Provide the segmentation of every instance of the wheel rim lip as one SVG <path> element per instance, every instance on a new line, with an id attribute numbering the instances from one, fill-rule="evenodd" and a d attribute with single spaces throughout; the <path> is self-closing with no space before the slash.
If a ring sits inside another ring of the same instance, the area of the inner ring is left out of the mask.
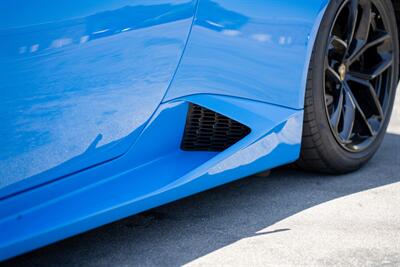
<path id="1" fill-rule="evenodd" d="M 350 137 L 350 142 L 344 142 L 339 132 L 333 127 L 331 119 L 331 115 L 329 111 L 329 106 L 326 101 L 327 97 L 326 84 L 327 75 L 325 66 L 323 69 L 323 88 L 325 112 L 331 132 L 332 132 L 337 142 L 348 152 L 357 153 L 364 151 L 373 143 L 380 134 L 388 118 L 387 117 L 391 95 L 390 92 L 393 82 L 393 78 L 395 75 L 394 70 L 394 62 L 392 62 L 390 66 L 384 72 L 380 74 L 378 79 L 380 79 L 379 83 L 382 83 L 382 79 L 386 78 L 386 86 L 382 89 L 386 92 L 384 98 L 381 104 L 383 111 L 384 117 L 380 120 L 379 127 L 376 131 L 375 135 L 366 138 L 359 143 L 354 143 Z M 352 0 L 347 0 L 342 3 L 335 16 L 334 21 L 329 32 L 329 36 L 328 43 L 326 47 L 324 60 L 329 60 L 328 56 L 330 44 L 330 40 L 333 35 L 333 31 L 338 20 L 344 9 L 349 3 Z M 386 32 L 390 34 L 390 28 L 388 24 L 388 18 L 383 16 L 381 10 L 375 5 L 374 1 L 371 0 L 371 4 L 377 9 L 382 18 L 382 20 Z M 346 66 L 348 72 L 352 63 L 348 61 L 346 53 L 340 63 Z M 341 83 L 350 81 L 346 75 Z M 387 75 L 387 77 L 383 77 L 385 72 L 391 73 Z M 353 124 L 355 124 L 357 118 L 354 118 Z M 392 43 L 391 48 L 394 52 L 394 47 Z M 395 54 L 393 53 L 393 59 Z M 352 131 L 353 134 L 354 129 Z"/>

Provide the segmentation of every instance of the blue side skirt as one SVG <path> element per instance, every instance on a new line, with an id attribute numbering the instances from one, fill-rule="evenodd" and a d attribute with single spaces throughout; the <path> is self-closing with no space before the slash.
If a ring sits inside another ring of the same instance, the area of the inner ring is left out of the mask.
<path id="1" fill-rule="evenodd" d="M 111 222 L 169 202 L 284 164 L 295 161 L 299 155 L 302 129 L 303 111 L 245 99 L 215 95 L 204 95 L 200 94 L 172 100 L 162 104 L 149 122 L 143 128 L 141 133 L 127 153 L 111 161 L 38 187 L 7 197 L 0 202 L 0 260 L 8 258 Z M 194 103 L 224 115 L 248 126 L 251 130 L 250 134 L 223 152 L 187 152 L 180 149 L 189 103 Z"/>

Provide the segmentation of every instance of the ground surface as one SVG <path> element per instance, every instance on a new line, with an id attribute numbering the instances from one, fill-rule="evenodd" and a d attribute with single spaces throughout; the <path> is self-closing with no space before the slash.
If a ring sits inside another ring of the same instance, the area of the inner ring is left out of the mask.
<path id="1" fill-rule="evenodd" d="M 400 93 L 399 95 L 389 132 L 379 152 L 373 160 L 360 171 L 349 175 L 335 177 L 311 174 L 293 170 L 277 170 L 269 177 L 251 177 L 124 220 L 66 240 L 16 259 L 8 264 L 24 266 L 174 266 L 182 265 L 195 266 L 283 266 L 303 265 L 312 266 L 320 265 L 335 266 L 400 266 Z"/>

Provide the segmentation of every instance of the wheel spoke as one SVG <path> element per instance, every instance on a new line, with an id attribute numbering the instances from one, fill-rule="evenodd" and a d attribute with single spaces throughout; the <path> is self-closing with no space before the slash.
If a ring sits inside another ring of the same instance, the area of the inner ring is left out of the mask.
<path id="1" fill-rule="evenodd" d="M 361 116 L 361 117 L 371 136 L 375 136 L 375 134 L 376 134 L 368 120 L 364 112 L 356 99 L 347 83 L 345 83 L 345 86 L 346 96 L 351 99 L 349 100 L 351 101 L 354 108 L 358 111 Z M 353 122 L 354 124 L 354 121 Z"/>
<path id="2" fill-rule="evenodd" d="M 360 46 L 360 48 L 353 51 L 349 57 L 348 61 L 350 65 L 369 49 L 376 46 L 380 45 L 385 42 L 391 39 L 391 36 L 386 32 L 381 31 L 377 31 L 371 39 L 364 45 Z"/>
<path id="3" fill-rule="evenodd" d="M 374 103 L 379 116 L 382 120 L 383 120 L 385 116 L 384 113 L 380 100 L 376 91 L 374 87 L 371 83 L 370 81 L 361 79 L 350 75 L 348 79 L 364 86 L 367 88 L 368 88 L 370 95 Z"/>
<path id="4" fill-rule="evenodd" d="M 348 9 L 349 7 L 349 15 L 347 23 L 347 32 L 346 41 L 348 45 L 348 49 L 350 47 L 351 43 L 352 43 L 356 28 L 358 15 L 358 0 L 349 0 Z"/>
<path id="5" fill-rule="evenodd" d="M 342 46 L 342 48 L 347 49 L 348 46 L 346 42 L 339 37 L 335 35 L 334 34 L 331 38 L 330 42 L 332 46 L 336 47 L 335 44 L 339 46 Z"/>
<path id="6" fill-rule="evenodd" d="M 379 114 L 379 116 L 383 121 L 385 117 L 383 109 L 381 103 L 374 87 L 370 83 L 369 91 L 374 102 L 376 108 Z"/>
<path id="7" fill-rule="evenodd" d="M 370 81 L 365 79 L 360 78 L 351 74 L 350 73 L 347 77 L 348 80 L 353 81 L 357 83 L 366 87 L 369 87 L 370 83 Z"/>
<path id="8" fill-rule="evenodd" d="M 368 39 L 368 35 L 369 36 L 371 22 L 372 16 L 371 1 L 369 0 L 360 0 L 359 4 L 360 4 L 362 10 L 360 16 L 360 21 L 354 35 L 354 38 L 358 40 L 363 40 L 365 43 Z"/>
<path id="9" fill-rule="evenodd" d="M 344 108 L 343 113 L 344 111 L 343 124 L 343 128 L 341 132 L 340 133 L 341 138 L 345 141 L 349 141 L 351 137 L 353 130 L 354 126 L 355 118 L 356 107 L 352 97 L 349 93 L 349 89 L 345 87 L 345 95 Z"/>
<path id="10" fill-rule="evenodd" d="M 340 83 L 341 81 L 341 79 L 339 75 L 331 66 L 327 66 L 326 68 L 327 72 L 331 75 L 330 76 L 336 80 L 336 82 Z"/>
<path id="11" fill-rule="evenodd" d="M 329 52 L 332 58 L 338 61 L 343 61 L 346 55 L 347 49 L 348 51 L 348 46 L 346 42 L 339 37 L 335 35 L 332 35 L 330 39 Z"/>
<path id="12" fill-rule="evenodd" d="M 355 29 L 353 34 L 353 38 L 350 44 L 347 55 L 350 60 L 358 55 L 365 46 L 367 42 L 369 35 L 372 16 L 371 4 L 370 0 L 361 0 L 360 3 L 361 10 L 360 14 L 358 14 L 360 18 L 358 23 Z M 356 24 L 358 19 L 357 18 Z"/>
<path id="13" fill-rule="evenodd" d="M 385 72 L 388 68 L 392 66 L 393 62 L 393 56 L 391 53 L 381 54 L 382 59 L 380 63 L 376 64 L 374 67 L 369 70 L 365 72 L 355 71 L 350 71 L 350 74 L 355 77 L 366 80 L 372 80 L 376 78 Z"/>
<path id="14" fill-rule="evenodd" d="M 389 90 L 385 90 L 383 87 L 382 83 L 383 83 L 382 79 L 378 79 L 378 80 L 375 86 L 376 86 L 377 90 L 376 88 L 376 94 L 378 97 L 381 96 L 382 91 L 384 91 L 385 95 L 385 97 L 388 95 L 386 95 L 388 91 Z"/>
<path id="15" fill-rule="evenodd" d="M 334 127 L 335 130 L 338 131 L 339 124 L 341 117 L 343 109 L 344 100 L 344 96 L 343 89 L 341 89 L 340 92 L 339 98 L 336 109 L 335 110 L 331 117 L 331 122 Z"/>
<path id="16" fill-rule="evenodd" d="M 367 48 L 370 48 L 381 44 L 386 41 L 391 39 L 391 35 L 384 31 L 376 31 L 371 38 L 367 45 Z"/>

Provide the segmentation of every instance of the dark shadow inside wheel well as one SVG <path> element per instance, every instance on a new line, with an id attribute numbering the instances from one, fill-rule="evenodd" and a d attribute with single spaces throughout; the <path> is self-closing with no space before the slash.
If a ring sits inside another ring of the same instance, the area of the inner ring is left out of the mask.
<path id="1" fill-rule="evenodd" d="M 396 14 L 397 26 L 398 24 L 399 37 L 400 39 L 400 0 L 391 0 L 393 4 L 395 13 Z"/>

